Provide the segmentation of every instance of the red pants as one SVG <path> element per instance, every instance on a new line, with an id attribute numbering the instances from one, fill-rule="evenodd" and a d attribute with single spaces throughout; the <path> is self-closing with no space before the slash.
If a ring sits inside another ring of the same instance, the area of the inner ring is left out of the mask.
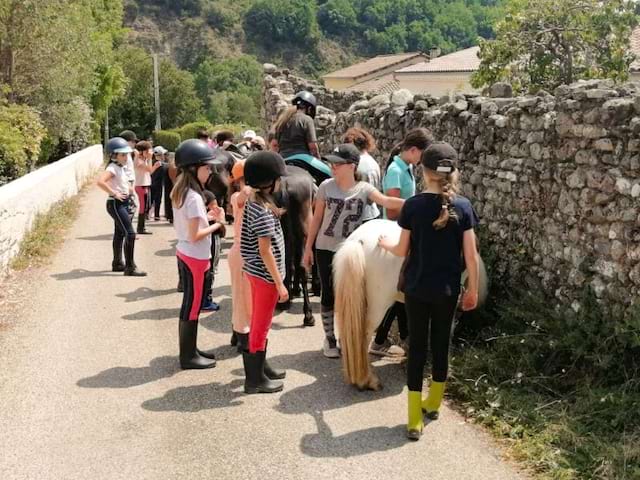
<path id="1" fill-rule="evenodd" d="M 147 202 L 150 187 L 146 186 L 135 186 L 135 190 L 139 200 L 139 208 L 138 213 L 139 215 L 146 214 L 148 205 Z"/>
<path id="2" fill-rule="evenodd" d="M 177 251 L 178 265 L 182 279 L 184 291 L 183 296 L 183 300 L 180 313 L 180 321 L 197 321 L 202 303 L 205 274 L 209 269 L 210 264 L 209 260 L 199 259 L 187 256 Z"/>
<path id="3" fill-rule="evenodd" d="M 249 352 L 265 351 L 267 338 L 272 322 L 273 314 L 279 297 L 275 284 L 270 283 L 252 275 L 246 274 L 251 286 L 251 300 L 252 304 L 251 321 L 249 336 Z"/>

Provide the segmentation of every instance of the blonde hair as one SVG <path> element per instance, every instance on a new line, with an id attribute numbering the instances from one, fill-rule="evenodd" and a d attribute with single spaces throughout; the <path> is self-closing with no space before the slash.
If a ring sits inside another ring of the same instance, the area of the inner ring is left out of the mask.
<path id="1" fill-rule="evenodd" d="M 432 224 L 435 229 L 438 230 L 445 228 L 450 220 L 458 221 L 457 213 L 453 207 L 452 202 L 459 190 L 459 173 L 457 169 L 450 173 L 438 173 L 423 166 L 423 174 L 425 178 L 425 183 L 428 183 L 428 181 L 437 182 L 441 190 L 440 197 L 442 205 L 441 211 L 438 217 Z"/>
<path id="2" fill-rule="evenodd" d="M 298 111 L 297 107 L 293 106 L 283 111 L 278 118 L 275 123 L 273 129 L 277 138 L 282 132 L 292 118 Z"/>
<path id="3" fill-rule="evenodd" d="M 188 190 L 191 189 L 195 191 L 202 196 L 203 192 L 200 184 L 197 178 L 197 166 L 190 166 L 180 170 L 173 188 L 171 191 L 170 196 L 173 205 L 177 208 L 181 208 L 184 202 Z"/>
<path id="4" fill-rule="evenodd" d="M 251 197 L 251 200 L 256 203 L 260 205 L 270 211 L 278 218 L 279 218 L 284 214 L 286 210 L 278 207 L 272 193 L 267 190 L 271 188 L 271 186 L 265 186 L 261 187 L 257 187 Z"/>

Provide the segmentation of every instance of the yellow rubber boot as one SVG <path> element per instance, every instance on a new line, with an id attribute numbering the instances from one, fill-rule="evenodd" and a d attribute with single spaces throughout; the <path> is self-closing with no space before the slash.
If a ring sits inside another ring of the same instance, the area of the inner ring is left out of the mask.
<path id="1" fill-rule="evenodd" d="M 417 391 L 408 391 L 408 413 L 407 436 L 410 440 L 419 440 L 423 429 L 423 416 L 421 406 L 422 399 L 421 396 L 421 392 Z"/>
<path id="2" fill-rule="evenodd" d="M 427 417 L 431 420 L 436 420 L 439 415 L 439 409 L 441 405 L 444 394 L 445 386 L 446 382 L 438 382 L 432 381 L 429 390 L 428 396 L 422 403 L 422 408 L 425 412 Z"/>

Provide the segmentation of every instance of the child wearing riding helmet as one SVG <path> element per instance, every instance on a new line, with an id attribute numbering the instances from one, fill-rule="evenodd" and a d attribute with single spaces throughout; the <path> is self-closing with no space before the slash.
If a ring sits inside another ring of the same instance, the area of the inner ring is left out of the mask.
<path id="1" fill-rule="evenodd" d="M 319 187 L 315 202 L 314 213 L 306 243 L 302 264 L 309 270 L 313 262 L 313 247 L 315 242 L 316 250 L 316 258 L 321 284 L 321 314 L 325 335 L 323 346 L 323 354 L 329 358 L 336 358 L 340 356 L 334 331 L 334 301 L 332 264 L 334 255 L 341 244 L 364 220 L 365 206 L 373 202 L 386 208 L 401 208 L 404 200 L 385 196 L 370 184 L 359 180 L 356 172 L 360 158 L 360 151 L 352 144 L 342 144 L 335 148 L 333 153 L 322 158 L 331 164 L 333 178 L 325 181 Z"/>
<path id="2" fill-rule="evenodd" d="M 135 178 L 135 191 L 138 197 L 139 203 L 137 230 L 137 234 L 152 234 L 144 227 L 150 204 L 150 192 L 152 181 L 152 174 L 163 165 L 158 162 L 152 165 L 153 155 L 153 147 L 151 143 L 147 141 L 141 141 L 137 143 L 135 148 L 138 153 L 134 162 Z"/>
<path id="3" fill-rule="evenodd" d="M 382 190 L 385 195 L 406 199 L 415 195 L 416 189 L 416 183 L 413 173 L 414 166 L 419 164 L 422 152 L 434 141 L 430 130 L 420 128 L 409 131 L 402 141 L 393 148 L 387 165 L 382 184 Z M 384 356 L 404 356 L 409 333 L 404 305 L 397 301 L 386 313 L 378 329 L 369 350 L 372 354 Z M 399 334 L 403 347 L 392 345 L 388 338 L 393 322 L 397 317 Z M 400 210 L 392 209 L 384 209 L 384 219 L 397 220 Z"/>
<path id="4" fill-rule="evenodd" d="M 468 199 L 458 195 L 459 177 L 457 166 L 458 154 L 448 143 L 434 143 L 422 153 L 421 160 L 425 189 L 422 193 L 407 200 L 402 208 L 398 222 L 402 230 L 398 243 L 394 244 L 382 235 L 379 241 L 380 247 L 400 257 L 407 257 L 404 286 L 405 306 L 409 322 L 410 339 L 407 372 L 408 398 L 408 416 L 407 435 L 409 439 L 418 440 L 423 430 L 423 410 L 429 419 L 437 419 L 448 374 L 448 352 L 452 323 L 460 293 L 461 275 L 465 267 L 468 273 L 468 283 L 461 300 L 463 310 L 473 310 L 477 305 L 478 299 L 479 263 L 474 228 L 478 222 L 478 218 Z M 423 371 L 429 348 L 432 356 L 432 380 L 428 397 L 422 401 Z"/>
<path id="5" fill-rule="evenodd" d="M 218 221 L 209 226 L 209 220 L 215 220 L 215 215 L 208 215 L 203 196 L 203 187 L 211 174 L 211 166 L 219 161 L 214 152 L 206 143 L 196 139 L 190 139 L 181 143 L 177 149 L 175 161 L 179 171 L 171 196 L 173 208 L 174 227 L 177 235 L 177 259 L 184 291 L 179 321 L 179 356 L 181 369 L 201 369 L 215 367 L 215 356 L 210 352 L 203 352 L 197 348 L 197 336 L 199 313 L 201 309 L 206 272 L 209 270 L 211 254 L 211 235 L 222 227 Z"/>
<path id="6" fill-rule="evenodd" d="M 247 277 L 251 286 L 251 318 L 248 347 L 243 352 L 243 360 L 246 378 L 244 387 L 245 393 L 272 393 L 282 390 L 285 372 L 273 369 L 266 360 L 267 338 L 276 304 L 287 301 L 289 296 L 283 280 L 285 275 L 285 250 L 283 233 L 279 217 L 281 213 L 272 195 L 280 189 L 280 177 L 285 175 L 285 165 L 281 156 L 274 152 L 262 152 L 251 153 L 244 165 L 245 183 L 255 189 L 249 199 L 245 204 L 240 235 L 240 251 L 243 262 L 243 270 Z"/>
<path id="7" fill-rule="evenodd" d="M 240 249 L 242 222 L 245 204 L 248 196 L 244 178 L 244 168 L 245 160 L 239 160 L 233 165 L 231 176 L 234 186 L 237 190 L 231 195 L 230 202 L 234 219 L 233 228 L 233 243 L 228 254 L 228 263 L 231 276 L 232 320 L 233 330 L 231 344 L 237 347 L 238 352 L 241 353 L 248 348 L 248 341 L 250 328 L 251 310 L 251 293 L 249 281 L 243 270 L 243 262 Z"/>
<path id="8" fill-rule="evenodd" d="M 107 211 L 114 221 L 112 272 L 124 272 L 124 276 L 146 276 L 145 272 L 139 271 L 134 261 L 134 251 L 136 236 L 129 213 L 130 203 L 132 199 L 133 188 L 126 166 L 128 158 L 133 151 L 125 139 L 118 137 L 114 137 L 107 142 L 106 149 L 109 156 L 109 162 L 105 170 L 98 179 L 97 184 L 100 188 L 109 194 L 106 206 Z M 122 258 L 123 245 L 125 257 L 124 262 Z"/>

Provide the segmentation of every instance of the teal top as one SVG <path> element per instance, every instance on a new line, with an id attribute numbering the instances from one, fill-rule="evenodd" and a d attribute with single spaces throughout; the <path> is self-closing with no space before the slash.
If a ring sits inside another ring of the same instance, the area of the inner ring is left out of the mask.
<path id="1" fill-rule="evenodd" d="M 396 155 L 385 173 L 382 183 L 382 189 L 384 194 L 391 189 L 400 189 L 400 198 L 405 199 L 405 200 L 415 195 L 416 186 L 411 165 L 404 162 L 400 157 Z M 387 219 L 386 209 L 384 209 L 384 218 Z"/>

